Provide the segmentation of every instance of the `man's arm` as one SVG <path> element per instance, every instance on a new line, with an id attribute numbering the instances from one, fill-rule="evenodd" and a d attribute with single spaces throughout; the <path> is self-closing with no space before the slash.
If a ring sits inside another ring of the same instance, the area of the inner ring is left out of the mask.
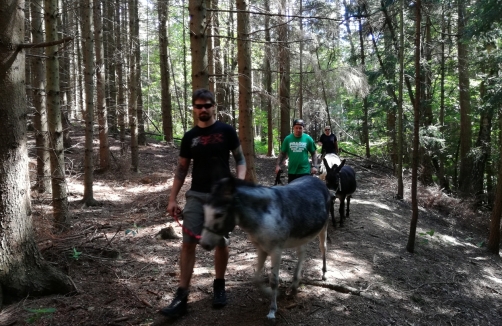
<path id="1" fill-rule="evenodd" d="M 176 198 L 184 182 L 189 169 L 190 162 L 190 158 L 179 157 L 178 165 L 175 172 L 173 184 L 172 186 L 167 209 L 168 213 L 174 216 L 180 210 L 177 204 Z"/>
<path id="2" fill-rule="evenodd" d="M 280 169 L 280 167 L 284 162 L 287 158 L 287 153 L 283 152 L 280 152 L 278 158 L 275 170 L 276 175 Z"/>
<path id="3" fill-rule="evenodd" d="M 232 154 L 235 160 L 236 164 L 236 173 L 238 179 L 244 180 L 246 173 L 246 163 L 244 155 L 242 150 L 242 146 L 240 144 L 236 149 L 232 150 Z"/>
<path id="4" fill-rule="evenodd" d="M 335 148 L 335 152 L 338 156 L 339 152 L 339 149 L 337 141 L 335 140 L 334 144 Z"/>

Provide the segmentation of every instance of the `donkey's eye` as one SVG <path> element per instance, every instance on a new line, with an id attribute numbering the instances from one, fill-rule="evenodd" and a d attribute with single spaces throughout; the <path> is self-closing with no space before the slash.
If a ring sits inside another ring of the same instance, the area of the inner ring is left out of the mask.
<path id="1" fill-rule="evenodd" d="M 223 216 L 223 214 L 221 213 L 216 213 L 214 216 L 214 218 L 219 219 L 217 218 L 222 218 Z"/>

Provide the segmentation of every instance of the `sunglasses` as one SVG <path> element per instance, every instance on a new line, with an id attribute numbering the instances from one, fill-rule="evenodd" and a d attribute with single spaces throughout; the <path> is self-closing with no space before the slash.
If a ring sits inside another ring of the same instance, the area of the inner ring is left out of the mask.
<path id="1" fill-rule="evenodd" d="M 206 103 L 204 104 L 195 104 L 192 106 L 196 109 L 203 109 L 201 108 L 209 109 L 215 105 L 210 103 Z"/>
<path id="2" fill-rule="evenodd" d="M 325 129 L 325 131 L 328 131 L 332 129 L 330 129 Z"/>

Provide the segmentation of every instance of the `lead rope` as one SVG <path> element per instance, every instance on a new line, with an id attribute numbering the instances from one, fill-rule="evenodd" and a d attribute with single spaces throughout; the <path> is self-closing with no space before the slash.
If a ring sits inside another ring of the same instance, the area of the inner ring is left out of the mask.
<path id="1" fill-rule="evenodd" d="M 175 213 L 173 216 L 173 217 L 178 224 L 182 229 L 183 232 L 196 239 L 199 240 L 201 239 L 201 235 L 197 235 L 195 234 L 190 230 L 184 227 L 180 222 L 177 214 Z"/>

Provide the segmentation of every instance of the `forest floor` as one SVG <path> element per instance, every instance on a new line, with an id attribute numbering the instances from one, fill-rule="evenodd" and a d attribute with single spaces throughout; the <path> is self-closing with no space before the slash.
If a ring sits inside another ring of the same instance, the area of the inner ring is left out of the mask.
<path id="1" fill-rule="evenodd" d="M 50 201 L 48 196 L 32 192 L 34 224 L 37 242 L 45 259 L 70 275 L 77 289 L 76 293 L 38 298 L 30 297 L 4 308 L 0 315 L 0 325 L 266 325 L 270 299 L 251 283 L 256 257 L 254 247 L 239 228 L 232 233 L 227 278 L 228 305 L 221 310 L 212 310 L 211 304 L 214 273 L 213 254 L 198 248 L 191 289 L 188 314 L 176 320 L 167 320 L 158 313 L 159 309 L 169 304 L 177 287 L 181 239 L 163 240 L 156 235 L 161 229 L 172 226 L 180 237 L 181 229 L 166 213 L 167 201 L 179 152 L 178 148 L 153 141 L 140 148 L 140 174 L 130 173 L 129 155 L 120 156 L 120 142 L 110 137 L 114 169 L 94 176 L 94 197 L 102 206 L 84 207 L 79 202 L 83 195 L 83 134 L 73 135 L 74 148 L 67 154 L 68 186 L 71 215 L 71 230 L 61 234 L 52 229 Z M 411 214 L 410 202 L 394 199 L 396 182 L 387 169 L 377 166 L 367 170 L 367 163 L 347 156 L 347 161 L 357 172 L 358 189 L 351 202 L 351 214 L 342 228 L 329 225 L 328 262 L 327 282 L 321 282 L 321 257 L 316 239 L 309 244 L 303 275 L 304 283 L 295 297 L 287 294 L 296 260 L 295 250 L 285 250 L 280 271 L 280 291 L 276 325 L 502 325 L 502 259 L 489 254 L 483 244 L 488 234 L 489 214 L 470 210 L 468 203 L 446 196 L 435 188 L 419 188 L 420 208 L 415 253 L 411 254 L 406 251 Z M 256 168 L 259 184 L 273 185 L 275 158 L 256 157 Z M 178 199 L 182 207 L 191 181 L 188 177 Z M 338 285 L 356 290 L 350 294 L 333 290 Z M 270 272 L 270 261 L 266 262 L 266 272 Z M 406 178 L 406 193 L 411 188 Z"/>

